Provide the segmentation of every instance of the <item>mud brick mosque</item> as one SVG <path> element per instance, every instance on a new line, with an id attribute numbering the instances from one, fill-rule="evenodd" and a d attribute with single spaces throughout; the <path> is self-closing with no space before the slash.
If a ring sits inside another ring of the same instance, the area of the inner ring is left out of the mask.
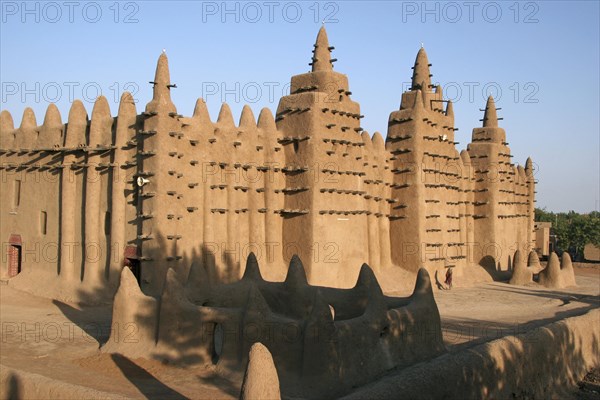
<path id="1" fill-rule="evenodd" d="M 112 117 L 105 97 L 98 97 L 89 119 L 82 102 L 74 101 L 65 124 L 56 106 L 50 103 L 41 126 L 30 108 L 25 109 L 20 127 L 15 128 L 10 113 L 2 110 L 0 124 L 1 206 L 2 276 L 18 282 L 44 282 L 44 287 L 69 288 L 82 285 L 115 294 L 122 268 L 129 265 L 145 294 L 161 294 L 169 267 L 184 280 L 192 265 L 201 265 L 213 282 L 232 282 L 242 277 L 248 251 L 256 253 L 264 279 L 283 281 L 292 253 L 301 257 L 310 284 L 348 288 L 356 282 L 362 263 L 368 263 L 380 279 L 388 269 L 398 268 L 416 273 L 423 266 L 432 274 L 452 265 L 459 271 L 492 256 L 497 268 L 508 269 L 515 248 L 530 249 L 533 243 L 534 183 L 531 159 L 522 166 L 513 164 L 504 129 L 500 128 L 493 98 L 487 100 L 481 126 L 473 129 L 471 142 L 460 152 L 456 149 L 453 104 L 443 98 L 442 86 L 432 84 L 428 58 L 423 47 L 418 51 L 412 74 L 412 87 L 401 96 L 400 108 L 390 113 L 387 136 L 362 130 L 360 106 L 353 99 L 347 76 L 334 70 L 326 30 L 321 27 L 314 48 L 310 72 L 291 77 L 290 94 L 281 98 L 275 116 L 265 107 L 257 119 L 246 105 L 236 125 L 228 104 L 223 104 L 215 123 L 211 120 L 204 100 L 198 99 L 192 116 L 181 116 L 171 98 L 172 83 L 165 53 L 158 58 L 152 99 L 140 114 L 130 93 L 122 96 L 117 117 Z"/>

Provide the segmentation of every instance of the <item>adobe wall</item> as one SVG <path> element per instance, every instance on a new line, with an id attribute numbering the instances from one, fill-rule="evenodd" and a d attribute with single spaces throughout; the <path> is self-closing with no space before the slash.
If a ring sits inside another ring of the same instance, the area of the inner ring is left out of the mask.
<path id="1" fill-rule="evenodd" d="M 114 145 L 131 139 L 137 117 L 132 97 L 126 94 L 121 101 L 120 118 L 111 118 L 106 98 L 101 97 L 96 101 L 90 122 L 81 101 L 74 101 L 66 124 L 62 124 L 59 112 L 53 104 L 49 106 L 43 124 L 38 127 L 31 109 L 26 109 L 20 128 L 12 128 L 12 119 L 6 111 L 2 115 L 2 191 L 7 200 L 2 202 L 2 225 L 0 229 L 3 239 L 2 276 L 6 277 L 8 270 L 7 248 L 13 235 L 19 235 L 22 241 L 21 273 L 11 281 L 15 286 L 36 292 L 63 297 L 75 297 L 81 286 L 85 286 L 88 292 L 96 290 L 110 296 L 118 281 L 110 270 L 120 272 L 123 265 L 123 249 L 132 232 L 131 221 L 135 219 L 135 206 L 131 205 L 132 193 L 126 186 L 132 182 L 125 169 L 128 160 L 131 165 L 135 165 L 127 151 Z M 16 181 L 20 181 L 20 192 L 16 192 Z M 112 202 L 113 197 L 121 200 Z"/>
<path id="2" fill-rule="evenodd" d="M 52 104 L 48 109 L 42 126 L 38 126 L 33 111 L 29 108 L 25 109 L 20 127 L 14 130 L 11 116 L 5 110 L 2 114 L 1 148 L 12 150 L 2 154 L 3 171 L 2 178 L 2 194 L 0 228 L 2 235 L 2 254 L 3 266 L 7 263 L 7 253 L 11 235 L 19 235 L 21 242 L 22 272 L 38 273 L 50 270 L 55 274 L 59 253 L 57 246 L 58 236 L 60 161 L 53 153 L 44 153 L 34 150 L 43 147 L 51 148 L 62 143 L 63 127 L 57 107 Z M 5 279 L 8 273 L 7 268 L 2 268 L 0 275 Z"/>
<path id="3" fill-rule="evenodd" d="M 498 127 L 498 119 L 494 100 L 490 96 L 486 106 L 483 121 L 483 127 L 473 129 L 472 141 L 467 148 L 474 174 L 474 239 L 479 252 L 476 256 L 475 263 L 487 256 L 495 257 L 497 270 L 505 271 L 511 269 L 513 262 L 511 258 L 514 252 L 519 249 L 527 253 L 534 246 L 533 237 L 534 184 L 531 159 L 526 160 L 526 168 L 513 164 L 504 129 Z"/>
<path id="4" fill-rule="evenodd" d="M 464 265 L 466 258 L 465 238 L 460 235 L 465 228 L 464 196 L 462 177 L 463 170 L 460 156 L 455 148 L 454 133 L 454 119 L 452 103 L 443 101 L 442 88 L 431 84 L 430 64 L 424 49 L 420 49 L 415 62 L 411 89 L 403 94 L 400 109 L 390 114 L 386 147 L 390 154 L 393 167 L 391 171 L 394 175 L 392 187 L 392 197 L 398 201 L 392 205 L 394 218 L 390 220 L 392 241 L 392 260 L 397 265 L 406 265 L 410 270 L 424 264 L 431 272 L 449 265 L 456 266 Z"/>
<path id="5" fill-rule="evenodd" d="M 362 399 L 366 398 L 395 399 L 400 392 L 404 398 L 547 398 L 563 397 L 565 389 L 574 388 L 576 384 L 590 369 L 599 365 L 600 328 L 597 322 L 600 317 L 600 310 L 591 310 L 586 314 L 555 322 L 522 335 L 509 336 L 480 345 L 461 353 L 447 354 L 430 361 L 404 369 L 401 373 L 385 378 L 370 386 L 358 390 L 344 399 Z"/>
<path id="6" fill-rule="evenodd" d="M 39 278 L 25 278 L 29 272 L 42 271 L 58 279 L 57 287 L 67 291 L 104 292 L 110 298 L 116 288 L 120 269 L 127 263 L 141 263 L 140 287 L 148 294 L 160 295 L 169 267 L 183 280 L 194 263 L 205 266 L 210 282 L 233 282 L 244 274 L 241 261 L 252 251 L 259 257 L 265 278 L 282 281 L 286 273 L 281 267 L 296 253 L 305 261 L 308 278 L 314 284 L 349 288 L 357 278 L 361 264 L 368 261 L 378 275 L 397 267 L 413 273 L 424 266 L 432 275 L 454 265 L 459 275 L 491 254 L 495 268 L 508 269 L 516 246 L 527 252 L 533 241 L 534 180 L 531 159 L 522 168 L 513 164 L 503 128 L 499 128 L 493 98 L 487 104 L 482 128 L 474 128 L 472 142 L 460 155 L 456 147 L 453 104 L 443 99 L 442 87 L 431 83 L 430 64 L 423 48 L 417 53 L 410 90 L 403 93 L 399 110 L 391 112 L 385 141 L 377 131 L 372 136 L 360 126 L 360 106 L 352 97 L 347 76 L 333 70 L 332 48 L 323 27 L 317 36 L 310 72 L 291 77 L 290 95 L 282 97 L 275 115 L 263 108 L 257 120 L 247 105 L 236 123 L 228 105 L 223 103 L 217 119 L 211 119 L 203 99 L 199 99 L 191 117 L 180 115 L 171 99 L 172 84 L 166 54 L 160 55 L 153 84 L 153 98 L 139 114 L 130 94 L 123 94 L 117 118 L 110 115 L 106 99 L 99 97 L 89 119 L 81 101 L 74 102 L 64 126 L 54 105 L 49 106 L 44 124 L 38 127 L 31 109 L 25 111 L 21 126 L 15 130 L 10 113 L 2 111 L 1 137 L 2 191 L 13 198 L 15 179 L 22 179 L 21 198 L 17 211 L 10 201 L 2 201 L 0 234 L 4 243 L 14 234 L 21 235 L 24 251 L 36 246 L 58 248 L 58 256 L 33 263 L 23 258 L 23 274 L 12 281 L 36 282 Z M 39 212 L 47 212 L 47 234 L 40 234 Z M 6 276 L 8 264 L 6 243 L 1 271 Z"/>

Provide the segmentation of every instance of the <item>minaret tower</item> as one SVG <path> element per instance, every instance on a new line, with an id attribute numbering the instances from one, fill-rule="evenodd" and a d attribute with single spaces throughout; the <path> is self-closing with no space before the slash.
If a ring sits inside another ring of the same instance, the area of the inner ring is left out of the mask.
<path id="1" fill-rule="evenodd" d="M 333 47 L 329 45 L 324 25 L 319 31 L 314 48 L 310 72 L 292 77 L 290 94 L 280 100 L 276 117 L 277 127 L 283 136 L 280 140 L 284 147 L 286 163 L 285 207 L 282 211 L 283 223 L 283 246 L 288 249 L 286 253 L 298 252 L 307 270 L 309 278 L 313 284 L 329 284 L 355 280 L 361 264 L 367 257 L 367 230 L 364 200 L 361 194 L 361 172 L 356 168 L 357 158 L 362 145 L 359 104 L 351 100 L 347 75 L 333 71 L 333 63 L 337 60 L 330 58 Z"/>
<path id="2" fill-rule="evenodd" d="M 496 268 L 504 270 L 510 267 L 512 255 L 518 248 L 519 244 L 527 241 L 520 229 L 516 229 L 517 206 L 520 201 L 515 194 L 516 183 L 519 179 L 515 172 L 516 168 L 511 161 L 512 156 L 506 140 L 506 134 L 504 129 L 499 127 L 498 121 L 497 110 L 494 99 L 491 95 L 487 101 L 481 128 L 474 128 L 472 134 L 472 140 L 467 149 L 472 162 L 474 176 L 473 203 L 473 209 L 474 237 L 477 245 L 474 250 L 475 262 L 480 262 L 480 258 L 491 256 L 496 260 Z"/>
<path id="3" fill-rule="evenodd" d="M 175 85 L 171 84 L 167 57 L 163 50 L 158 60 L 153 87 L 153 98 L 146 106 L 144 114 L 143 129 L 137 136 L 138 147 L 137 158 L 138 169 L 136 177 L 138 192 L 138 211 L 137 215 L 138 227 L 138 253 L 141 263 L 141 287 L 147 294 L 160 294 L 162 290 L 162 278 L 169 267 L 179 272 L 182 256 L 178 251 L 177 241 L 181 238 L 178 234 L 178 226 L 183 218 L 180 176 L 178 169 L 181 156 L 179 143 L 182 139 L 182 126 L 175 106 L 171 100 L 170 91 Z"/>
<path id="4" fill-rule="evenodd" d="M 385 148 L 390 152 L 390 162 L 394 176 L 391 197 L 396 200 L 390 212 L 390 226 L 392 263 L 414 271 L 423 266 L 431 271 L 449 265 L 459 265 L 465 258 L 463 249 L 464 245 L 460 238 L 460 219 L 465 217 L 460 211 L 461 192 L 460 183 L 460 158 L 455 148 L 454 135 L 454 116 L 451 102 L 443 100 L 441 87 L 431 84 L 430 64 L 425 49 L 421 48 L 418 52 L 413 69 L 412 87 L 402 95 L 400 109 L 390 114 Z"/>

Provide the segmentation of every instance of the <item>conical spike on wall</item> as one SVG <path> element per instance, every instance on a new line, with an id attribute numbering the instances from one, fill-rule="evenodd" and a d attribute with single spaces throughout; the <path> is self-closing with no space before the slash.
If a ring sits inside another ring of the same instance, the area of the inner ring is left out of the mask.
<path id="1" fill-rule="evenodd" d="M 491 94 L 488 98 L 484 114 L 483 127 L 498 127 L 498 121 L 497 112 L 494 100 Z"/>
<path id="2" fill-rule="evenodd" d="M 378 282 L 375 280 L 368 288 L 368 299 L 364 314 L 368 318 L 370 318 L 373 323 L 378 322 L 376 323 L 382 324 L 387 318 L 387 313 L 388 309 L 384 294 Z"/>
<path id="3" fill-rule="evenodd" d="M 2 110 L 2 112 L 0 112 L 0 130 L 5 131 L 10 131 L 14 130 L 14 123 L 11 113 L 6 110 Z"/>
<path id="4" fill-rule="evenodd" d="M 447 104 L 446 111 L 446 116 L 453 117 L 454 117 L 453 103 L 450 99 Z"/>
<path id="5" fill-rule="evenodd" d="M 155 95 L 162 95 L 169 96 L 170 92 L 166 86 L 170 84 L 170 73 L 168 64 L 168 60 L 167 56 L 164 51 L 159 57 L 155 73 L 155 77 L 154 81 L 155 85 L 154 90 Z"/>
<path id="6" fill-rule="evenodd" d="M 318 288 L 315 292 L 312 309 L 307 319 L 307 324 L 330 324 L 334 322 L 334 317 L 331 310 L 329 304 L 325 300 L 319 289 Z"/>
<path id="7" fill-rule="evenodd" d="M 29 107 L 26 107 L 23 113 L 22 120 L 19 129 L 21 130 L 32 129 L 36 129 L 37 127 L 37 123 L 34 111 Z"/>
<path id="8" fill-rule="evenodd" d="M 313 306 L 311 311 L 306 320 L 304 327 L 304 341 L 302 374 L 304 377 L 319 376 L 326 378 L 327 374 L 324 373 L 327 368 L 336 368 L 339 362 L 336 346 L 336 330 L 332 311 L 322 295 L 319 289 L 317 289 L 312 302 Z M 327 363 L 322 361 L 327 359 Z"/>
<path id="9" fill-rule="evenodd" d="M 520 178 L 518 171 L 518 168 L 516 164 L 513 164 L 511 168 L 510 166 L 509 168 L 514 175 L 513 175 L 515 183 L 516 182 L 518 182 Z"/>
<path id="10" fill-rule="evenodd" d="M 456 149 L 453 151 L 454 157 L 459 167 L 458 172 L 463 171 L 463 166 L 464 166 L 462 157 L 461 156 L 459 152 Z"/>
<path id="11" fill-rule="evenodd" d="M 11 114 L 8 111 L 4 110 L 0 114 L 0 148 L 5 149 L 13 148 L 12 147 L 14 143 L 14 122 Z"/>
<path id="12" fill-rule="evenodd" d="M 425 268 L 420 268 L 417 273 L 417 277 L 412 295 L 413 296 L 431 296 L 433 299 L 433 293 L 430 276 Z"/>
<path id="13" fill-rule="evenodd" d="M 50 103 L 46 111 L 44 119 L 43 126 L 50 127 L 62 127 L 63 124 L 60 112 L 57 107 L 54 103 Z"/>
<path id="14" fill-rule="evenodd" d="M 112 125 L 113 119 L 111 116 L 110 108 L 107 99 L 103 96 L 99 96 L 96 100 L 92 111 L 90 127 L 89 142 L 89 146 L 94 147 L 98 145 L 110 145 L 112 140 Z"/>
<path id="15" fill-rule="evenodd" d="M 431 83 L 430 70 L 428 58 L 424 48 L 422 47 L 418 52 L 415 61 L 412 79 L 412 89 L 414 90 L 420 87 L 423 91 L 428 89 Z"/>
<path id="16" fill-rule="evenodd" d="M 200 125 L 211 124 L 210 114 L 209 113 L 206 102 L 203 98 L 198 98 L 195 104 L 193 115 L 193 119 L 199 120 Z"/>
<path id="17" fill-rule="evenodd" d="M 120 273 L 119 286 L 115 295 L 113 303 L 111 337 L 102 347 L 102 352 L 113 353 L 119 353 L 131 358 L 146 357 L 155 348 L 158 319 L 158 301 L 154 298 L 143 294 L 132 271 L 128 268 L 123 268 Z M 135 341 L 124 341 L 123 338 L 131 334 L 131 324 L 136 324 Z"/>
<path id="18" fill-rule="evenodd" d="M 549 257 L 549 260 L 546 268 L 539 273 L 539 283 L 543 286 L 550 288 L 562 288 L 564 285 L 561 278 L 560 262 L 558 257 L 556 253 L 552 252 Z"/>
<path id="19" fill-rule="evenodd" d="M 131 112 L 136 113 L 135 101 L 132 94 L 126 91 L 121 95 L 119 104 L 118 115 L 131 115 Z"/>
<path id="20" fill-rule="evenodd" d="M 522 183 L 526 183 L 527 179 L 527 176 L 524 168 L 522 167 L 524 166 L 519 165 L 518 167 L 517 165 L 518 180 L 519 178 L 518 182 Z"/>
<path id="21" fill-rule="evenodd" d="M 300 259 L 297 255 L 293 255 L 293 256 L 290 262 L 288 272 L 284 283 L 288 286 L 297 287 L 301 287 L 308 286 L 308 283 L 305 270 L 303 265 Z"/>
<path id="22" fill-rule="evenodd" d="M 250 281 L 245 304 L 242 321 L 244 331 L 251 327 L 252 330 L 258 332 L 264 332 L 266 327 L 266 321 L 271 312 L 267 303 L 255 282 Z M 248 347 L 259 340 L 253 336 L 243 335 L 240 351 L 241 350 L 243 355 L 248 348 Z M 261 335 L 264 343 L 273 341 L 271 337 Z"/>
<path id="23" fill-rule="evenodd" d="M 161 311 L 160 315 L 161 323 L 161 331 L 167 331 L 172 329 L 168 323 L 162 323 L 164 318 L 176 318 L 173 314 L 173 310 L 181 310 L 183 311 L 195 309 L 197 307 L 185 296 L 185 290 L 180 280 L 176 271 L 172 268 L 168 268 L 160 298 L 160 305 Z M 169 312 L 162 312 L 163 308 L 165 310 L 169 310 Z"/>
<path id="24" fill-rule="evenodd" d="M 183 298 L 182 293 L 183 295 L 183 287 L 177 276 L 177 274 L 173 268 L 169 268 L 166 275 L 165 282 L 161 296 L 163 298 L 167 296 L 173 296 L 178 299 Z"/>
<path id="25" fill-rule="evenodd" d="M 509 283 L 515 285 L 526 285 L 533 282 L 533 274 L 532 270 L 527 267 L 525 260 L 520 250 L 518 250 L 514 253 L 513 262 L 513 266 L 512 275 Z"/>
<path id="26" fill-rule="evenodd" d="M 250 314 L 259 315 L 264 319 L 270 312 L 270 308 L 256 284 L 252 283 L 249 288 L 248 293 L 246 304 L 244 312 L 246 315 Z"/>
<path id="27" fill-rule="evenodd" d="M 270 399 L 277 400 L 281 398 L 279 380 L 276 368 L 271 354 L 267 348 L 261 343 L 257 342 L 251 346 L 248 358 L 249 358 L 242 384 L 240 396 L 240 400 Z"/>
<path id="28" fill-rule="evenodd" d="M 568 252 L 564 251 L 561 257 L 561 271 L 563 282 L 565 286 L 576 286 L 576 282 L 575 277 L 574 270 L 571 258 Z"/>
<path id="29" fill-rule="evenodd" d="M 270 109 L 265 107 L 260 112 L 257 124 L 258 128 L 265 131 L 273 131 L 277 130 L 275 121 L 272 113 Z"/>
<path id="30" fill-rule="evenodd" d="M 523 258 L 522 254 L 520 250 L 516 250 L 513 257 L 513 268 L 515 268 L 518 266 L 527 266 L 525 265 L 525 261 Z"/>
<path id="31" fill-rule="evenodd" d="M 176 112 L 176 108 L 171 99 L 170 92 L 171 86 L 168 59 L 164 51 L 159 57 L 157 64 L 154 81 L 153 82 L 153 98 L 146 106 L 146 112 L 160 112 L 165 113 Z"/>
<path id="32" fill-rule="evenodd" d="M 529 175 L 533 169 L 533 163 L 531 157 L 528 157 L 525 164 L 525 168 Z"/>
<path id="33" fill-rule="evenodd" d="M 532 251 L 529 252 L 527 265 L 530 267 L 533 267 L 538 268 L 541 266 L 538 254 L 537 253 L 537 252 L 532 250 Z"/>
<path id="34" fill-rule="evenodd" d="M 423 102 L 423 97 L 422 92 L 419 88 L 416 92 L 412 109 L 413 113 L 413 119 L 418 120 L 419 120 L 421 115 L 424 114 L 424 110 L 425 110 Z"/>
<path id="35" fill-rule="evenodd" d="M 17 133 L 15 137 L 15 144 L 17 148 L 21 148 L 30 149 L 34 147 L 37 140 L 38 135 L 37 128 L 37 123 L 35 115 L 33 110 L 29 106 L 24 110 L 21 123 Z"/>
<path id="36" fill-rule="evenodd" d="M 43 125 L 42 125 L 38 139 L 37 147 L 41 148 L 61 146 L 63 142 L 63 129 L 64 127 L 60 113 L 58 109 L 54 103 L 51 103 L 48 107 L 45 115 Z"/>
<path id="37" fill-rule="evenodd" d="M 209 280 L 209 276 L 203 264 L 194 261 L 190 267 L 185 286 L 186 297 L 195 303 L 203 303 L 209 296 L 211 286 Z"/>
<path id="38" fill-rule="evenodd" d="M 83 104 L 80 100 L 75 100 L 72 104 L 69 112 L 68 119 L 67 129 L 65 137 L 65 147 L 76 147 L 88 144 L 85 135 L 88 119 L 87 112 Z"/>
<path id="39" fill-rule="evenodd" d="M 383 151 L 385 148 L 385 142 L 382 136 L 379 132 L 375 132 L 373 135 L 372 139 L 373 149 L 379 152 Z"/>
<path id="40" fill-rule="evenodd" d="M 331 71 L 333 67 L 331 60 L 331 52 L 325 26 L 322 26 L 319 31 L 316 40 L 314 54 L 312 62 L 312 72 L 323 71 Z"/>
<path id="41" fill-rule="evenodd" d="M 383 312 L 387 312 L 387 307 L 382 289 L 377 280 L 374 276 L 370 283 L 366 285 L 368 296 L 368 301 L 365 313 L 373 313 L 378 314 L 381 316 Z M 361 268 L 361 273 L 364 273 L 363 279 L 368 279 L 368 273 L 363 264 L 363 268 Z"/>
<path id="42" fill-rule="evenodd" d="M 254 252 L 252 252 L 247 256 L 246 268 L 243 275 L 242 280 L 246 280 L 261 281 L 263 280 L 260 270 L 259 265 Z"/>
<path id="43" fill-rule="evenodd" d="M 130 268 L 123 268 L 121 272 L 120 277 L 119 290 L 125 291 L 128 295 L 132 295 L 136 296 L 139 295 L 143 295 L 138 283 Z"/>
<path id="44" fill-rule="evenodd" d="M 534 168 L 532 160 L 529 156 L 525 163 L 525 171 L 526 177 L 528 182 L 533 183 L 535 179 L 534 178 L 535 171 Z M 534 199 L 529 199 L 532 200 Z"/>
<path id="45" fill-rule="evenodd" d="M 118 111 L 118 115 L 116 128 L 115 143 L 116 146 L 121 147 L 127 145 L 127 142 L 133 138 L 131 136 L 135 134 L 133 126 L 135 125 L 137 113 L 134 99 L 130 92 L 124 92 L 121 96 Z M 115 162 L 120 165 L 126 161 L 125 159 L 126 155 L 118 152 L 115 156 Z"/>
<path id="46" fill-rule="evenodd" d="M 223 103 L 220 109 L 217 121 L 217 124 L 220 124 L 226 127 L 235 127 L 235 125 L 232 113 L 230 108 L 228 104 L 227 103 Z"/>
<path id="47" fill-rule="evenodd" d="M 569 253 L 565 251 L 564 251 L 562 255 L 561 256 L 561 260 L 560 264 L 561 266 L 561 270 L 563 270 L 566 268 L 573 268 L 572 261 Z"/>
<path id="48" fill-rule="evenodd" d="M 190 268 L 186 282 L 186 286 L 196 287 L 199 286 L 209 286 L 208 278 L 208 274 L 202 263 L 193 262 Z"/>
<path id="49" fill-rule="evenodd" d="M 469 153 L 467 150 L 463 150 L 460 152 L 460 156 L 464 165 L 472 164 L 471 163 L 471 158 Z"/>
<path id="50" fill-rule="evenodd" d="M 248 105 L 244 105 L 240 118 L 239 124 L 239 128 L 243 128 L 247 129 L 251 128 L 256 127 L 256 121 L 253 113 L 251 108 Z"/>
<path id="51" fill-rule="evenodd" d="M 375 285 L 379 287 L 379 283 L 373 271 L 368 264 L 364 263 L 361 267 L 357 281 L 354 288 L 362 287 L 366 288 L 370 288 Z"/>
<path id="52" fill-rule="evenodd" d="M 367 149 L 372 149 L 373 146 L 372 141 L 370 134 L 366 131 L 364 131 L 361 133 L 361 137 L 362 141 Z"/>
<path id="53" fill-rule="evenodd" d="M 162 292 L 160 297 L 158 335 L 156 340 L 157 346 L 157 353 L 162 360 L 184 360 L 188 357 L 197 359 L 199 363 L 209 359 L 206 341 L 206 332 L 203 325 L 205 313 L 202 308 L 194 304 L 186 297 L 184 289 L 176 271 L 172 268 L 168 268 Z"/>

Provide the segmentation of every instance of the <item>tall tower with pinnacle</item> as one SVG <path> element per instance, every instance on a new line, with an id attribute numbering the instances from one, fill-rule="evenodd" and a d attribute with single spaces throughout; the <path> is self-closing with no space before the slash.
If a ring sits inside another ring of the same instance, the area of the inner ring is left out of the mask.
<path id="1" fill-rule="evenodd" d="M 283 97 L 279 103 L 276 116 L 277 126 L 283 136 L 282 140 L 287 162 L 286 189 L 283 228 L 283 247 L 296 249 L 304 263 L 312 282 L 316 284 L 351 276 L 344 268 L 359 268 L 366 256 L 366 216 L 358 216 L 355 212 L 363 210 L 362 198 L 359 194 L 361 187 L 361 174 L 353 165 L 360 164 L 359 156 L 362 145 L 359 104 L 352 100 L 347 76 L 333 70 L 333 64 L 336 60 L 331 58 L 332 47 L 329 43 L 324 25 L 319 31 L 314 46 L 310 72 L 291 77 L 290 95 Z"/>
<path id="2" fill-rule="evenodd" d="M 461 160 L 455 148 L 454 133 L 454 119 L 452 103 L 443 99 L 442 88 L 431 84 L 430 64 L 425 49 L 421 48 L 417 54 L 413 70 L 411 89 L 402 94 L 400 109 L 390 114 L 385 148 L 389 151 L 393 174 L 392 197 L 397 200 L 392 206 L 392 213 L 390 233 L 393 243 L 391 255 L 394 264 L 416 269 L 423 265 L 429 265 L 435 268 L 461 264 L 465 258 L 463 249 L 465 244 L 460 235 L 461 220 L 464 216 L 461 185 Z"/>
<path id="3" fill-rule="evenodd" d="M 136 176 L 141 179 L 137 185 L 138 195 L 138 233 L 137 238 L 139 254 L 142 266 L 141 288 L 150 293 L 159 293 L 162 289 L 162 279 L 155 279 L 170 268 L 177 271 L 182 257 L 178 244 L 180 237 L 178 230 L 183 217 L 181 188 L 183 182 L 178 172 L 181 157 L 178 151 L 178 141 L 182 140 L 181 130 L 182 126 L 178 119 L 177 110 L 171 99 L 171 83 L 167 55 L 163 52 L 158 59 L 154 81 L 150 82 L 153 86 L 153 98 L 146 106 L 144 113 L 143 130 L 139 132 L 137 158 L 138 170 Z"/>
<path id="4" fill-rule="evenodd" d="M 472 140 L 467 149 L 472 163 L 475 183 L 473 191 L 474 217 L 474 253 L 476 263 L 487 257 L 492 257 L 496 263 L 496 269 L 506 270 L 512 267 L 512 257 L 516 250 L 528 252 L 531 248 L 533 209 L 533 190 L 532 167 L 530 162 L 526 163 L 526 168 L 513 164 L 512 157 L 504 128 L 499 127 L 497 110 L 494 99 L 491 95 L 487 101 L 482 122 L 482 127 L 473 129 Z"/>

